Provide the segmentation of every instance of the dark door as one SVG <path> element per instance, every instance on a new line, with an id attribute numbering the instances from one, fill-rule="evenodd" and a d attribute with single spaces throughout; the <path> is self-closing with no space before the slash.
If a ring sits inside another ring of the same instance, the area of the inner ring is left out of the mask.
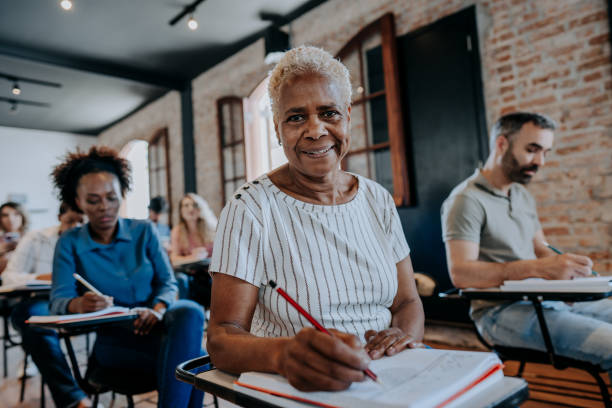
<path id="1" fill-rule="evenodd" d="M 475 7 L 470 7 L 417 31 L 398 38 L 398 56 L 405 110 L 407 142 L 407 162 L 412 168 L 412 182 L 415 206 L 398 209 L 411 251 L 411 257 L 415 271 L 428 273 L 436 279 L 442 291 L 452 287 L 448 274 L 443 241 L 441 235 L 440 207 L 452 188 L 469 176 L 488 153 L 485 116 L 483 101 L 475 13 Z M 426 312 L 429 318 L 449 317 L 454 320 L 464 320 L 464 317 L 453 319 L 446 308 L 436 310 L 437 301 L 426 305 Z"/>

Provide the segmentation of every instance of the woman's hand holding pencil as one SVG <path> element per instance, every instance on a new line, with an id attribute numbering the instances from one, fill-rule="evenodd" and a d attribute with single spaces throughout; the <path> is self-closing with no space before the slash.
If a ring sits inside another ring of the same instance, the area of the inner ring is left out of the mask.
<path id="1" fill-rule="evenodd" d="M 331 329 L 326 329 L 282 289 L 278 287 L 274 281 L 270 280 L 269 284 L 304 317 L 312 324 L 315 328 L 303 328 L 292 338 L 288 339 L 277 360 L 277 371 L 288 379 L 291 385 L 302 391 L 327 390 L 342 390 L 348 388 L 352 382 L 359 382 L 365 380 L 366 375 L 374 381 L 380 382 L 375 374 L 368 367 L 371 360 L 368 354 L 359 340 L 356 336 Z"/>
<path id="2" fill-rule="evenodd" d="M 86 313 L 98 311 L 113 305 L 113 298 L 109 296 L 104 295 L 78 274 L 74 272 L 73 277 L 89 290 L 83 295 L 72 299 L 68 305 L 68 313 Z"/>

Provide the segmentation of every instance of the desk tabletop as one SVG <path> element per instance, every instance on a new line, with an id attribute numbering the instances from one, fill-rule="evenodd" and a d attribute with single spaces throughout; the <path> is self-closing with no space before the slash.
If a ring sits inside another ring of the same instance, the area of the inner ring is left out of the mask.
<path id="1" fill-rule="evenodd" d="M 303 408 L 312 406 L 306 404 L 248 389 L 242 387 L 238 390 L 234 388 L 234 382 L 238 377 L 217 369 L 213 369 L 196 375 L 194 381 L 194 386 L 199 389 L 210 393 L 243 407 L 265 407 L 269 408 L 280 407 Z M 527 383 L 522 378 L 505 377 L 501 383 L 494 384 L 468 400 L 453 406 L 453 408 L 501 408 L 518 406 L 522 402 L 527 399 L 528 395 Z"/>
<path id="2" fill-rule="evenodd" d="M 496 300 L 501 301 L 506 300 L 511 301 L 536 299 L 541 300 L 554 300 L 578 302 L 581 301 L 589 301 L 603 299 L 612 296 L 612 291 L 592 292 L 549 292 L 543 291 L 539 292 L 511 291 L 503 291 L 498 288 L 488 288 L 486 289 L 463 289 L 459 291 L 460 295 L 472 300 Z"/>

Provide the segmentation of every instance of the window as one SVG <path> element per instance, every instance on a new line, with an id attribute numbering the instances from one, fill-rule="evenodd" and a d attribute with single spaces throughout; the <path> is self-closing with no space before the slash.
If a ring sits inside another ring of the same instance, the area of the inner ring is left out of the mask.
<path id="1" fill-rule="evenodd" d="M 375 180 L 387 188 L 394 198 L 395 204 L 399 206 L 410 205 L 409 182 L 405 151 L 404 128 L 401 102 L 393 14 L 387 14 L 366 27 L 348 42 L 337 55 L 350 71 L 353 91 L 351 118 L 351 149 L 343 161 L 343 168 Z"/>
<path id="2" fill-rule="evenodd" d="M 247 180 L 251 180 L 276 168 L 287 162 L 282 146 L 278 143 L 278 139 L 275 131 L 269 97 L 267 90 L 268 84 L 268 77 L 261 82 L 244 102 L 245 118 L 245 134 L 246 170 Z"/>
<path id="3" fill-rule="evenodd" d="M 147 154 L 148 142 L 141 140 L 132 140 L 120 151 L 120 156 L 128 160 L 132 169 L 132 189 L 128 191 L 120 209 L 120 216 L 128 218 L 134 218 L 141 219 L 148 218 L 149 190 L 149 178 Z"/>
<path id="4" fill-rule="evenodd" d="M 149 192 L 151 197 L 161 196 L 165 198 L 168 204 L 168 209 L 167 214 L 172 214 L 171 187 L 170 181 L 169 158 L 169 148 L 168 133 L 166 127 L 156 132 L 149 143 L 148 150 L 149 178 Z M 162 221 L 170 226 L 170 218 Z"/>
<path id="5" fill-rule="evenodd" d="M 243 102 L 242 98 L 232 96 L 222 98 L 217 101 L 219 128 L 219 134 L 221 150 L 221 169 L 223 186 L 224 200 L 225 202 L 239 186 L 246 182 L 246 169 L 243 116 Z"/>

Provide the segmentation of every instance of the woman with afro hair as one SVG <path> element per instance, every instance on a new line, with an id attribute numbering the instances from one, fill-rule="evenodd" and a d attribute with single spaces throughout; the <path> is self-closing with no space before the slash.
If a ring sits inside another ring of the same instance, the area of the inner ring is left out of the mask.
<path id="1" fill-rule="evenodd" d="M 155 374 L 159 392 L 158 407 L 202 407 L 202 393 L 175 379 L 174 371 L 177 364 L 201 355 L 204 315 L 201 306 L 189 300 L 177 300 L 177 287 L 169 261 L 152 224 L 147 220 L 126 219 L 119 217 L 119 209 L 123 198 L 130 187 L 131 173 L 128 162 L 110 148 L 93 146 L 87 153 L 77 152 L 68 154 L 64 162 L 55 168 L 52 175 L 61 200 L 87 216 L 89 222 L 62 235 L 58 242 L 54 258 L 50 311 L 54 314 L 88 313 L 114 305 L 132 308 L 140 314 L 131 327 L 115 326 L 99 330 L 92 354 L 95 364 L 108 369 L 122 370 L 137 367 L 146 375 Z M 104 295 L 98 295 L 88 290 L 75 280 L 74 273 L 81 275 Z"/>

